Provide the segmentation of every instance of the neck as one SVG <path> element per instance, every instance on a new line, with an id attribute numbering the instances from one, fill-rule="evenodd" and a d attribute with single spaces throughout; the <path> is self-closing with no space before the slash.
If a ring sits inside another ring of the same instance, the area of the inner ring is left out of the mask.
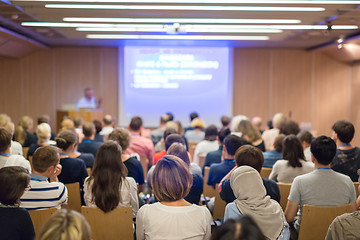
<path id="1" fill-rule="evenodd" d="M 69 147 L 68 149 L 61 151 L 65 154 L 68 155 L 72 152 L 73 148 Z"/>
<path id="2" fill-rule="evenodd" d="M 326 165 L 319 164 L 319 163 L 315 161 L 314 163 L 315 165 L 315 169 L 324 168 L 330 168 L 330 164 Z"/>
<path id="3" fill-rule="evenodd" d="M 350 145 L 348 146 L 344 146 L 342 145 L 347 145 L 351 143 L 344 143 L 339 140 L 338 139 L 337 145 L 339 149 L 343 149 L 344 150 L 354 148 Z"/>
<path id="4" fill-rule="evenodd" d="M 43 173 L 37 172 L 37 171 L 33 169 L 32 172 L 33 174 L 38 175 L 44 176 L 48 178 L 51 178 L 45 174 L 47 173 Z"/>
<path id="5" fill-rule="evenodd" d="M 167 206 L 189 206 L 193 205 L 191 204 L 185 200 L 184 199 L 180 199 L 180 200 L 169 202 L 161 201 L 160 203 Z"/>
<path id="6" fill-rule="evenodd" d="M 10 154 L 10 147 L 8 148 L 4 151 L 3 152 L 3 153 L 7 153 Z"/>
<path id="7" fill-rule="evenodd" d="M 84 140 L 94 140 L 95 136 L 94 134 L 93 136 L 89 137 L 84 137 Z"/>

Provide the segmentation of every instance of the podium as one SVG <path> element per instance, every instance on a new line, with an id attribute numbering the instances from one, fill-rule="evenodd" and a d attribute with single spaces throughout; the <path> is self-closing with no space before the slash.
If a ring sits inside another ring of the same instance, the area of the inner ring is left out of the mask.
<path id="1" fill-rule="evenodd" d="M 102 109 L 87 110 L 83 109 L 85 110 L 80 109 L 82 110 L 73 110 L 69 111 L 59 110 L 56 111 L 56 123 L 57 131 L 58 133 L 61 127 L 61 123 L 64 118 L 64 117 L 68 117 L 73 120 L 77 118 L 81 118 L 85 121 L 83 122 L 92 122 L 93 120 L 97 120 L 101 121 L 103 118 L 103 113 Z"/>

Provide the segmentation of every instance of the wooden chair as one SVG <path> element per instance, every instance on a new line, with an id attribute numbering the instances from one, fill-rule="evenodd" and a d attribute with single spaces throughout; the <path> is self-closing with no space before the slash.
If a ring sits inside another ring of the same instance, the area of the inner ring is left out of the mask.
<path id="1" fill-rule="evenodd" d="M 134 238 L 133 226 L 132 213 L 132 209 L 130 206 L 126 207 L 119 207 L 110 212 L 105 213 L 98 208 L 94 208 L 82 206 L 81 212 L 84 216 L 88 222 L 91 228 L 92 232 L 92 238 L 95 240 L 120 240 L 118 239 L 127 240 L 133 240 Z"/>
<path id="2" fill-rule="evenodd" d="M 223 200 L 221 198 L 219 192 L 219 184 L 216 184 L 215 197 L 215 201 L 213 213 L 213 219 L 215 220 L 220 218 L 224 218 L 225 208 L 227 203 Z"/>
<path id="3" fill-rule="evenodd" d="M 89 175 L 90 177 L 92 169 L 91 168 L 87 168 L 88 177 Z"/>
<path id="4" fill-rule="evenodd" d="M 359 195 L 359 182 L 354 182 L 354 184 L 356 192 L 356 197 L 360 196 Z"/>
<path id="5" fill-rule="evenodd" d="M 208 180 L 210 167 L 205 167 L 204 170 L 204 177 L 203 190 L 203 194 L 204 196 L 213 197 L 215 196 L 215 189 L 213 187 L 208 185 L 207 182 Z"/>
<path id="6" fill-rule="evenodd" d="M 262 178 L 269 178 L 269 176 L 272 170 L 272 168 L 270 168 L 262 167 L 260 174 Z"/>
<path id="7" fill-rule="evenodd" d="M 200 155 L 199 156 L 199 164 L 200 168 L 202 168 L 205 162 L 206 154 L 202 154 Z"/>
<path id="8" fill-rule="evenodd" d="M 81 210 L 81 200 L 80 191 L 80 187 L 78 182 L 74 183 L 68 184 L 65 185 L 68 191 L 68 201 L 67 208 L 80 212 Z"/>
<path id="9" fill-rule="evenodd" d="M 50 208 L 46 209 L 36 210 L 29 211 L 30 216 L 32 220 L 35 232 L 35 236 L 39 234 L 41 229 L 48 219 L 56 213 L 58 209 L 56 208 Z"/>
<path id="10" fill-rule="evenodd" d="M 352 212 L 352 208 L 351 203 L 347 205 L 337 206 L 316 206 L 304 205 L 302 212 L 300 229 L 299 234 L 299 240 L 314 240 L 325 239 L 329 225 L 333 222 L 334 218 L 344 213 L 348 213 Z"/>
<path id="11" fill-rule="evenodd" d="M 23 147 L 22 149 L 23 153 L 23 157 L 26 159 L 27 159 L 27 155 L 29 148 L 30 147 Z"/>
<path id="12" fill-rule="evenodd" d="M 193 161 L 195 149 L 198 143 L 196 142 L 188 142 L 188 148 L 189 148 L 188 150 L 190 154 L 191 158 L 191 162 Z"/>
<path id="13" fill-rule="evenodd" d="M 285 211 L 288 199 L 289 193 L 290 193 L 291 183 L 277 183 L 278 187 L 279 185 L 280 195 L 280 204 L 283 210 L 284 211 Z"/>
<path id="14" fill-rule="evenodd" d="M 146 156 L 142 156 L 141 158 L 140 156 L 140 161 L 143 169 L 144 177 L 145 181 L 147 179 L 148 165 L 149 160 L 148 160 Z"/>
<path id="15" fill-rule="evenodd" d="M 32 171 L 33 169 L 33 167 L 32 156 L 29 156 L 28 162 L 29 160 L 31 167 Z"/>

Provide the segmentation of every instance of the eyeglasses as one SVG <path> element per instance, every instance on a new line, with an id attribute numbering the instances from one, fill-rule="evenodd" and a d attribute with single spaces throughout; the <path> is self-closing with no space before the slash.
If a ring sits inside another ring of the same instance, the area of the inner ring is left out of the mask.
<path id="1" fill-rule="evenodd" d="M 31 186 L 29 184 L 26 188 L 25 186 L 25 191 L 29 191 L 31 188 Z"/>

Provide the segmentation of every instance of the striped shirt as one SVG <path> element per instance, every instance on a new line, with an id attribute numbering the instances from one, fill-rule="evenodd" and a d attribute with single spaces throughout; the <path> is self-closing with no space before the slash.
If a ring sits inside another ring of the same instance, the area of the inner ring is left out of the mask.
<path id="1" fill-rule="evenodd" d="M 55 207 L 60 208 L 62 204 L 66 203 L 68 199 L 68 194 L 67 189 L 63 183 L 59 182 L 49 182 L 47 177 L 40 175 L 30 174 L 30 183 L 31 189 L 25 192 L 21 198 L 21 202 L 20 207 L 26 208 L 28 210 L 34 210 L 50 208 Z"/>

